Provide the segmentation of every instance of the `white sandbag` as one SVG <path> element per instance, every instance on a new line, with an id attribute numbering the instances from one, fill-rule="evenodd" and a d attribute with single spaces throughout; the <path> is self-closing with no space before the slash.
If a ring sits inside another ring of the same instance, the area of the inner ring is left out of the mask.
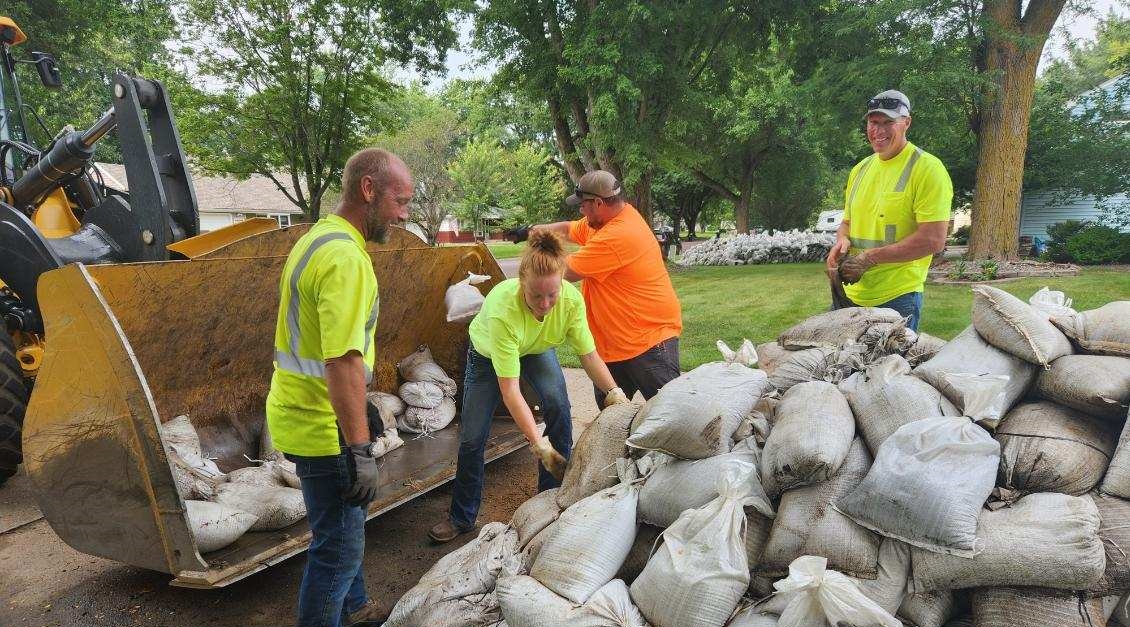
<path id="1" fill-rule="evenodd" d="M 427 626 L 446 627 L 495 625 L 502 617 L 495 589 L 498 579 L 521 574 L 521 557 L 517 551 L 517 534 L 502 523 L 495 522 L 485 525 L 476 539 L 443 557 L 424 574 L 416 585 L 401 597 L 383 627 L 404 627 Z"/>
<path id="2" fill-rule="evenodd" d="M 217 486 L 215 502 L 237 509 L 254 514 L 257 519 L 250 531 L 271 531 L 287 527 L 306 517 L 306 507 L 301 490 L 279 486 L 263 486 L 244 483 L 224 483 Z"/>
<path id="3" fill-rule="evenodd" d="M 791 355 L 791 352 L 780 346 L 776 341 L 756 345 L 756 349 L 758 356 L 758 367 L 770 376 L 777 366 Z"/>
<path id="4" fill-rule="evenodd" d="M 527 500 L 515 510 L 510 522 L 510 527 L 518 533 L 518 548 L 523 550 L 530 540 L 557 519 L 561 510 L 557 504 L 558 488 L 553 488 L 542 492 Z"/>
<path id="5" fill-rule="evenodd" d="M 215 486 L 227 479 L 212 460 L 202 458 L 194 453 L 190 453 L 182 455 L 179 447 L 169 446 L 168 455 L 177 489 L 183 499 L 196 499 L 211 500 L 214 496 Z"/>
<path id="6" fill-rule="evenodd" d="M 187 524 L 195 539 L 198 551 L 203 554 L 218 550 L 227 546 L 239 539 L 256 521 L 255 515 L 235 508 L 212 502 L 195 500 L 185 500 Z"/>
<path id="7" fill-rule="evenodd" d="M 448 322 L 469 322 L 479 311 L 485 299 L 479 288 L 473 287 L 491 279 L 490 275 L 481 275 L 468 272 L 468 277 L 448 287 L 445 293 L 446 318 Z"/>
<path id="8" fill-rule="evenodd" d="M 187 415 L 179 415 L 161 424 L 158 430 L 162 440 L 167 446 L 173 447 L 184 457 L 194 456 L 204 458 L 200 440 L 197 432 Z"/>
<path id="9" fill-rule="evenodd" d="M 725 627 L 778 627 L 778 616 L 771 614 L 764 614 L 755 606 L 751 605 L 745 609 L 738 612 L 735 616 Z"/>
<path id="10" fill-rule="evenodd" d="M 541 531 L 528 540 L 525 546 L 521 551 L 523 572 L 529 572 L 537 558 L 545 542 L 553 533 L 556 522 L 556 520 Z"/>
<path id="11" fill-rule="evenodd" d="M 907 595 L 897 613 L 896 617 L 903 621 L 906 627 L 943 627 L 954 614 L 957 608 L 953 592 L 949 590 L 934 591 Z"/>
<path id="12" fill-rule="evenodd" d="M 401 398 L 407 405 L 427 409 L 437 408 L 445 397 L 443 389 L 437 384 L 427 381 L 418 382 L 407 382 L 401 385 L 398 391 Z"/>
<path id="13" fill-rule="evenodd" d="M 855 627 L 903 627 L 900 622 L 861 592 L 849 577 L 827 568 L 827 559 L 817 556 L 801 556 L 790 564 L 788 577 L 774 583 L 775 595 L 758 606 L 760 610 L 779 614 L 778 627 L 810 627 L 824 625 L 851 625 Z"/>
<path id="14" fill-rule="evenodd" d="M 720 496 L 701 508 L 684 512 L 663 534 L 663 541 L 644 569 L 631 585 L 631 597 L 644 616 L 656 627 L 721 627 L 729 619 L 749 584 L 750 578 L 744 542 L 746 521 L 743 504 L 750 475 L 757 472 L 753 465 L 740 462 L 725 467 L 719 475 L 717 489 Z"/>
<path id="15" fill-rule="evenodd" d="M 397 427 L 397 418 L 403 414 L 407 406 L 405 402 L 397 395 L 376 391 L 366 393 L 366 398 L 368 403 L 376 407 L 384 429 L 392 429 Z"/>
<path id="16" fill-rule="evenodd" d="M 1098 534 L 1101 518 L 1090 496 L 1077 497 L 1054 493 L 1040 493 L 1025 496 L 1011 506 L 995 511 L 983 510 L 978 523 L 976 542 L 981 551 L 971 559 L 913 548 L 911 591 L 916 592 L 975 587 L 1012 586 L 1037 586 L 1077 590 L 1090 589 L 1104 576 L 1105 552 Z"/>
<path id="17" fill-rule="evenodd" d="M 1114 301 L 1099 308 L 1070 315 L 1054 316 L 1051 321 L 1084 351 L 1091 354 L 1130 357 L 1130 301 Z"/>
<path id="18" fill-rule="evenodd" d="M 996 485 L 1023 494 L 1041 492 L 1058 492 L 1077 496 L 1087 493 L 1099 484 L 1114 453 L 1119 431 L 1119 424 L 1103 418 L 1097 418 L 1052 402 L 1023 402 L 1011 410 L 995 431 L 995 439 L 1001 444 L 1001 457 Z"/>
<path id="19" fill-rule="evenodd" d="M 498 581 L 497 595 L 508 627 L 649 627 L 631 601 L 627 587 L 622 580 L 614 579 L 592 594 L 588 602 L 579 606 L 557 595 L 533 578 L 527 576 L 502 577 Z"/>
<path id="20" fill-rule="evenodd" d="M 682 460 L 656 452 L 649 453 L 639 461 L 646 478 L 640 491 L 639 504 L 639 521 L 663 528 L 669 527 L 684 511 L 701 507 L 718 497 L 717 478 L 725 466 L 737 463 L 745 463 L 757 466 L 761 454 L 752 437 L 737 444 L 731 452 L 700 460 Z M 745 486 L 750 506 L 754 507 L 771 519 L 774 515 L 774 510 L 762 487 L 757 473 L 751 473 Z"/>
<path id="21" fill-rule="evenodd" d="M 1023 301 L 1000 289 L 985 285 L 977 285 L 972 288 L 974 298 L 972 314 L 972 322 L 979 335 L 994 346 L 1026 361 L 1046 367 L 1054 360 L 1074 352 L 1066 336 L 1048 320 L 1047 316 Z"/>
<path id="22" fill-rule="evenodd" d="M 403 379 L 410 382 L 427 381 L 438 384 L 443 389 L 446 396 L 454 397 L 457 391 L 457 385 L 435 361 L 430 350 L 427 345 L 421 345 L 412 353 L 401 360 L 397 365 L 398 371 Z"/>
<path id="23" fill-rule="evenodd" d="M 702 365 L 668 383 L 653 397 L 644 404 L 637 416 L 626 444 L 632 448 L 659 451 L 685 459 L 700 459 L 727 452 L 732 448 L 732 435 L 758 398 L 770 390 L 766 374 L 750 368 L 748 360 L 715 362 Z M 754 351 L 747 339 L 742 347 L 748 344 L 749 353 Z"/>
<path id="24" fill-rule="evenodd" d="M 276 487 L 286 485 L 285 480 L 276 469 L 274 462 L 268 462 L 255 466 L 249 466 L 237 469 L 227 474 L 227 482 L 264 487 Z"/>
<path id="25" fill-rule="evenodd" d="M 845 458 L 855 436 L 855 421 L 848 402 L 834 384 L 821 381 L 799 383 L 786 391 L 776 411 L 776 421 L 764 447 L 760 469 L 766 493 L 771 497 L 775 497 L 785 490 L 826 480 L 836 473 Z"/>
<path id="26" fill-rule="evenodd" d="M 931 359 L 948 343 L 944 340 L 923 332 L 919 332 L 916 342 L 906 351 L 905 357 L 911 367 L 915 367 Z"/>
<path id="27" fill-rule="evenodd" d="M 802 555 L 818 555 L 828 558 L 831 566 L 837 571 L 861 578 L 876 578 L 880 537 L 834 509 L 832 503 L 854 489 L 868 473 L 872 459 L 862 439 L 856 437 L 839 471 L 827 481 L 786 491 L 781 498 L 762 560 L 761 571 L 766 574 L 777 575 L 787 573 L 789 564 Z"/>
<path id="28" fill-rule="evenodd" d="M 849 578 L 864 595 L 890 615 L 895 615 L 906 599 L 908 580 L 910 572 L 910 547 L 906 543 L 890 538 L 884 538 L 880 546 L 878 564 L 878 576 L 874 579 Z"/>
<path id="29" fill-rule="evenodd" d="M 794 385 L 809 381 L 825 381 L 836 384 L 865 366 L 864 357 L 865 346 L 857 344 L 849 344 L 844 348 L 820 347 L 792 352 L 787 358 L 778 364 L 769 378 L 770 385 L 782 392 L 786 391 Z"/>
<path id="30" fill-rule="evenodd" d="M 430 409 L 412 406 L 408 406 L 404 414 L 398 421 L 397 429 L 412 433 L 429 434 L 446 428 L 454 419 L 456 412 L 456 406 L 453 398 L 445 396 L 437 407 Z"/>
<path id="31" fill-rule="evenodd" d="M 557 493 L 557 504 L 563 510 L 584 498 L 615 485 L 619 482 L 615 466 L 616 460 L 625 457 L 629 451 L 625 442 L 630 432 L 630 426 L 640 408 L 640 403 L 615 404 L 601 411 L 595 420 L 584 429 L 572 450 L 560 488 Z"/>
<path id="32" fill-rule="evenodd" d="M 910 366 L 902 356 L 890 355 L 868 366 L 865 370 L 852 375 L 839 384 L 839 388 L 849 403 L 859 431 L 873 454 L 878 451 L 881 444 L 901 426 L 922 418 L 938 416 L 956 416 L 961 414 L 950 401 L 930 384 L 910 375 Z"/>
<path id="33" fill-rule="evenodd" d="M 622 459 L 617 465 L 622 483 L 585 498 L 561 513 L 554 526 L 554 533 L 548 537 L 530 571 L 531 576 L 556 593 L 576 603 L 585 603 L 594 592 L 614 578 L 632 547 L 637 529 L 638 476 L 634 462 Z"/>
<path id="34" fill-rule="evenodd" d="M 1077 313 L 1072 307 L 1073 302 L 1063 291 L 1054 291 L 1045 286 L 1032 295 L 1029 299 L 1029 304 L 1035 309 L 1050 318 L 1056 317 L 1071 316 Z"/>
<path id="35" fill-rule="evenodd" d="M 1041 397 L 1095 416 L 1118 419 L 1125 415 L 1130 404 L 1130 358 L 1094 355 L 1067 355 L 1052 362 L 1050 369 L 1040 373 L 1036 382 L 1036 391 Z"/>
<path id="36" fill-rule="evenodd" d="M 797 350 L 822 346 L 839 347 L 846 343 L 858 340 L 862 334 L 875 324 L 882 323 L 893 323 L 902 320 L 902 316 L 896 310 L 885 308 L 859 307 L 852 307 L 825 312 L 811 317 L 795 325 L 778 336 L 778 344 L 786 349 Z"/>
<path id="37" fill-rule="evenodd" d="M 373 440 L 372 454 L 375 458 L 379 458 L 404 445 L 403 439 L 400 436 L 397 428 L 386 429 L 377 439 Z"/>
<path id="38" fill-rule="evenodd" d="M 1023 397 L 1036 378 L 1038 367 L 993 346 L 980 337 L 971 325 L 948 343 L 930 360 L 914 369 L 913 374 L 925 381 L 942 393 L 960 410 L 964 409 L 962 405 L 963 391 L 956 388 L 945 379 L 950 374 L 990 375 L 1009 376 L 1009 382 L 1005 389 L 1005 406 L 1012 407 Z"/>
<path id="39" fill-rule="evenodd" d="M 1073 591 L 1031 587 L 995 587 L 975 590 L 972 595 L 973 616 L 976 627 L 1105 627 L 1106 623 L 1101 598 L 1082 599 Z"/>
<path id="40" fill-rule="evenodd" d="M 1126 419 L 1114 453 L 1100 488 L 1103 493 L 1125 498 L 1130 498 L 1130 413 Z"/>

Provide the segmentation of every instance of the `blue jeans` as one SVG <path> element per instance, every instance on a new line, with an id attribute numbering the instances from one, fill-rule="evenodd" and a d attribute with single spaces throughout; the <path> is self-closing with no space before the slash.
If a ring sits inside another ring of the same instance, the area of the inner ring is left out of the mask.
<path id="1" fill-rule="evenodd" d="M 457 469 L 453 486 L 450 520 L 458 530 L 467 530 L 474 526 L 481 502 L 485 468 L 484 454 L 494 414 L 501 400 L 501 392 L 491 360 L 469 347 L 464 381 L 462 411 L 460 419 L 460 445 Z M 544 432 L 556 450 L 566 458 L 570 456 L 572 442 L 571 409 L 564 377 L 554 349 L 542 353 L 520 357 L 520 378 L 529 384 L 538 395 L 545 424 Z M 538 492 L 556 487 L 560 484 L 539 462 Z"/>
<path id="2" fill-rule="evenodd" d="M 919 324 L 923 302 L 923 292 L 911 292 L 899 296 L 884 303 L 874 306 L 880 308 L 889 308 L 894 310 L 907 319 L 907 327 L 917 332 Z"/>
<path id="3" fill-rule="evenodd" d="M 346 504 L 342 496 L 351 483 L 346 455 L 316 457 L 288 456 L 295 464 L 300 479 L 312 538 L 299 591 L 297 627 L 338 627 L 344 624 L 346 616 L 359 610 L 368 600 L 362 573 L 362 560 L 364 552 L 364 529 L 367 507 Z"/>

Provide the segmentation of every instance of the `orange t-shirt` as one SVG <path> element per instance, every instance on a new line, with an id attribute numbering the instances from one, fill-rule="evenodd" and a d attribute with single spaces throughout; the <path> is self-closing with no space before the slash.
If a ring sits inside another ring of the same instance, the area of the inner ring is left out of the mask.
<path id="1" fill-rule="evenodd" d="M 598 229 L 592 229 L 584 218 L 570 223 L 569 237 L 583 247 L 568 257 L 567 263 L 573 271 L 584 276 L 582 292 L 587 308 L 587 318 L 599 354 L 605 362 L 623 361 L 638 356 L 662 341 L 680 335 L 682 328 L 681 309 L 663 260 L 658 243 L 648 224 L 634 207 L 626 203 L 624 209 L 614 218 Z"/>

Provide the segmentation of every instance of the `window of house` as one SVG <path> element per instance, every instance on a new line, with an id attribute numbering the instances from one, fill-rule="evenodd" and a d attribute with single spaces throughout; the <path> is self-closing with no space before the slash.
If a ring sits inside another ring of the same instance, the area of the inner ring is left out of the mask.
<path id="1" fill-rule="evenodd" d="M 268 214 L 268 217 L 273 218 L 277 221 L 280 227 L 287 227 L 291 226 L 291 214 Z"/>

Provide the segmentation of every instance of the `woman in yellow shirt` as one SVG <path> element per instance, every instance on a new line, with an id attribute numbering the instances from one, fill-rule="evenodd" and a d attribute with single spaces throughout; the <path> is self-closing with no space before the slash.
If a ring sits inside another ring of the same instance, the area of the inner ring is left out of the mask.
<path id="1" fill-rule="evenodd" d="M 563 240 L 556 233 L 540 232 L 531 236 L 520 262 L 518 278 L 505 280 L 493 288 L 469 328 L 470 342 L 466 364 L 460 429 L 461 443 L 449 517 L 429 530 L 429 537 L 441 544 L 473 529 L 481 501 L 485 465 L 484 454 L 493 416 L 501 399 L 539 459 L 538 492 L 559 486 L 572 445 L 571 410 L 563 373 L 554 349 L 567 343 L 578 356 L 586 372 L 600 390 L 607 392 L 605 406 L 628 401 L 598 355 L 586 319 L 585 305 L 578 288 L 563 279 L 566 267 Z M 520 390 L 520 377 L 537 392 L 545 421 L 544 435 L 539 435 L 531 410 Z"/>

